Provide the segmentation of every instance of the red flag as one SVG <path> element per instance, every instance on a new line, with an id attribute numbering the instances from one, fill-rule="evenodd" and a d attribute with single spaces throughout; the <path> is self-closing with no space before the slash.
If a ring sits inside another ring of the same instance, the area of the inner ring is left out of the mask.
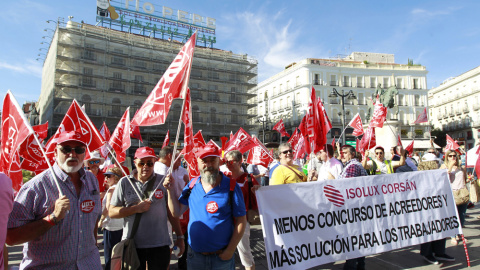
<path id="1" fill-rule="evenodd" d="M 53 158 L 57 140 L 58 137 L 61 133 L 66 132 L 74 131 L 81 134 L 83 141 L 87 142 L 87 147 L 90 152 L 100 148 L 105 143 L 102 136 L 97 129 L 93 124 L 89 118 L 81 108 L 76 100 L 73 100 L 72 104 L 68 110 L 65 116 L 55 134 L 50 139 L 47 143 L 46 147 L 47 151 L 47 157 Z"/>
<path id="2" fill-rule="evenodd" d="M 32 126 L 32 128 L 35 132 L 37 135 L 39 141 L 41 141 L 45 139 L 47 137 L 48 133 L 48 120 L 45 124 L 35 125 L 37 126 Z"/>
<path id="3" fill-rule="evenodd" d="M 220 137 L 220 138 L 222 145 L 222 150 L 224 150 L 226 145 L 226 142 L 230 139 L 227 137 L 224 136 Z"/>
<path id="4" fill-rule="evenodd" d="M 312 152 L 311 151 L 310 144 L 308 139 L 307 124 L 307 115 L 305 115 L 302 119 L 302 120 L 298 128 L 298 129 L 305 138 L 304 139 L 304 143 L 305 151 L 308 153 Z"/>
<path id="5" fill-rule="evenodd" d="M 356 139 L 356 152 L 363 153 L 365 152 L 363 148 L 361 146 L 361 142 L 357 137 Z M 342 153 L 341 150 L 340 153 Z"/>
<path id="6" fill-rule="evenodd" d="M 185 94 L 189 79 L 193 55 L 196 42 L 196 31 L 183 47 L 152 91 L 142 106 L 133 117 L 132 124 L 138 126 L 148 126 L 164 124 L 168 113 L 173 99 L 178 98 L 183 98 Z"/>
<path id="7" fill-rule="evenodd" d="M 19 155 L 17 154 L 14 159 L 10 167 L 9 171 L 7 175 L 9 176 L 12 181 L 12 188 L 17 191 L 20 189 L 23 184 L 23 176 L 20 161 Z"/>
<path id="8" fill-rule="evenodd" d="M 323 123 L 325 136 L 331 129 L 332 127 L 331 121 L 330 121 L 320 97 L 318 97 L 317 100 L 317 104 L 321 117 L 323 114 Z"/>
<path id="9" fill-rule="evenodd" d="M 34 131 L 26 119 L 16 100 L 9 90 L 8 90 L 3 102 L 2 116 L 1 137 L 0 168 L 3 172 L 13 180 L 11 176 L 16 173 L 20 167 L 19 160 L 18 148 L 29 135 L 34 133 Z M 11 171 L 12 175 L 10 175 Z"/>
<path id="10" fill-rule="evenodd" d="M 118 162 L 121 163 L 125 161 L 126 155 L 126 150 L 131 146 L 130 131 L 130 120 L 129 107 L 128 107 L 116 127 L 110 139 L 109 144 L 113 149 L 115 151 Z"/>
<path id="11" fill-rule="evenodd" d="M 230 141 L 233 137 L 233 132 L 231 131 L 229 139 Z"/>
<path id="12" fill-rule="evenodd" d="M 480 155 L 478 155 L 475 167 L 475 171 L 477 176 L 477 179 L 480 175 Z M 480 150 L 480 147 L 479 148 Z"/>
<path id="13" fill-rule="evenodd" d="M 184 130 L 184 147 L 182 151 L 184 152 L 184 158 L 188 165 L 189 178 L 191 179 L 200 175 L 200 173 L 198 169 L 198 165 L 197 160 L 195 156 L 196 148 L 193 132 L 192 120 L 191 101 L 190 89 L 187 88 L 184 104 L 184 110 L 182 113 L 182 121 L 185 127 Z M 205 143 L 202 136 L 200 130 L 196 139 L 200 140 L 199 145 L 203 142 L 203 146 Z"/>
<path id="14" fill-rule="evenodd" d="M 412 155 L 414 147 L 414 140 L 412 140 L 412 142 L 405 148 L 405 152 L 406 150 L 410 156 Z"/>
<path id="15" fill-rule="evenodd" d="M 380 103 L 378 96 L 377 95 L 377 100 L 374 106 L 374 110 L 372 119 L 370 123 L 370 126 L 373 127 L 377 127 L 382 128 L 384 123 L 386 119 L 387 111 L 387 107 L 384 107 L 383 104 Z"/>
<path id="16" fill-rule="evenodd" d="M 139 140 L 143 143 L 143 141 L 140 131 L 139 126 L 136 126 L 132 124 L 130 124 L 130 138 L 138 139 Z"/>
<path id="17" fill-rule="evenodd" d="M 280 121 L 276 124 L 275 125 L 272 129 L 272 130 L 276 130 L 276 131 L 280 132 L 282 137 L 286 136 L 290 137 L 290 135 L 286 132 L 285 127 L 283 120 L 284 119 L 280 119 Z"/>
<path id="18" fill-rule="evenodd" d="M 403 148 L 403 146 L 400 134 L 398 134 L 397 137 L 397 144 L 398 146 L 402 146 Z"/>
<path id="19" fill-rule="evenodd" d="M 247 162 L 248 164 L 257 165 L 261 165 L 267 168 L 269 164 L 273 159 L 269 154 L 269 153 L 266 147 L 255 137 L 254 140 L 257 145 L 250 150 L 247 158 Z"/>
<path id="20" fill-rule="evenodd" d="M 237 150 L 243 153 L 247 151 L 256 146 L 256 144 L 252 137 L 242 128 L 240 128 L 234 136 L 228 143 L 224 151 L 226 153 L 233 150 Z"/>
<path id="21" fill-rule="evenodd" d="M 294 131 L 294 132 L 288 141 L 288 143 L 290 143 L 292 147 L 293 149 L 294 147 L 297 143 L 300 137 L 303 136 L 298 130 L 297 127 Z"/>
<path id="22" fill-rule="evenodd" d="M 414 124 L 418 124 L 426 122 L 428 122 L 428 117 L 427 110 L 426 106 L 423 111 L 418 117 L 414 123 Z"/>
<path id="23" fill-rule="evenodd" d="M 308 143 L 306 144 L 312 143 L 312 149 L 315 153 L 325 147 L 326 141 L 325 125 L 323 113 L 319 113 L 319 107 L 317 103 L 318 101 L 316 97 L 316 92 L 313 86 L 312 88 L 311 97 L 309 104 L 309 110 L 306 116 L 307 116 L 306 122 L 308 137 Z"/>
<path id="24" fill-rule="evenodd" d="M 303 158 L 304 154 L 309 152 L 306 151 L 306 137 L 302 136 L 300 136 L 296 144 L 295 143 L 295 147 L 292 147 L 294 152 L 294 159 L 298 159 Z"/>
<path id="25" fill-rule="evenodd" d="M 446 136 L 447 144 L 445 148 L 445 150 L 455 150 L 455 151 L 461 147 L 447 134 Z"/>
<path id="26" fill-rule="evenodd" d="M 104 121 L 102 125 L 102 126 L 99 132 L 100 132 L 100 133 L 104 139 L 104 141 L 108 141 L 107 142 L 110 140 L 111 134 L 106 124 L 105 123 Z"/>
<path id="27" fill-rule="evenodd" d="M 371 126 L 370 126 L 365 130 L 365 134 L 364 134 L 360 143 L 362 145 L 358 148 L 360 148 L 362 154 L 366 151 L 375 147 L 376 145 L 376 139 L 375 132 L 375 128 Z"/>
<path id="28" fill-rule="evenodd" d="M 204 140 L 203 136 L 201 132 L 201 130 L 199 130 L 194 136 L 194 147 L 197 148 L 198 148 L 205 145 L 206 144 Z"/>
<path id="29" fill-rule="evenodd" d="M 353 118 L 348 125 L 349 126 L 350 126 L 354 129 L 352 133 L 352 135 L 357 136 L 364 134 L 363 126 L 361 118 L 358 112 Z"/>
<path id="30" fill-rule="evenodd" d="M 162 149 L 163 148 L 169 145 L 170 141 L 170 139 L 169 130 L 168 130 L 166 135 L 164 139 L 164 141 L 162 145 Z"/>

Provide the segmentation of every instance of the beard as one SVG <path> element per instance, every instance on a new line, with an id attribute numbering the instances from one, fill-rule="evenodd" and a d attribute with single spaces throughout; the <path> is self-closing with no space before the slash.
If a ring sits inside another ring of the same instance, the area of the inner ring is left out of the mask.
<path id="1" fill-rule="evenodd" d="M 83 167 L 83 163 L 81 162 L 79 162 L 78 158 L 77 158 L 69 157 L 71 158 L 67 158 L 62 164 L 58 159 L 57 162 L 59 166 L 64 172 L 69 173 L 73 173 L 77 172 Z M 67 163 L 70 161 L 76 161 L 79 163 L 75 166 L 69 166 Z"/>
<path id="2" fill-rule="evenodd" d="M 210 168 L 206 168 L 200 172 L 201 176 L 201 179 L 211 185 L 215 185 L 216 181 L 216 178 L 219 173 L 219 170 L 211 167 Z"/>

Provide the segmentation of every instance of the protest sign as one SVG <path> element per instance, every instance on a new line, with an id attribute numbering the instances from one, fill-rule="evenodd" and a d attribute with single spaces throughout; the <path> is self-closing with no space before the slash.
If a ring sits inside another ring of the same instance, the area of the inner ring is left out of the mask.
<path id="1" fill-rule="evenodd" d="M 256 193 L 262 224 L 269 269 L 304 269 L 336 261 L 346 260 L 428 242 L 462 233 L 456 208 L 446 170 L 434 170 L 351 178 L 274 186 L 262 187 Z"/>

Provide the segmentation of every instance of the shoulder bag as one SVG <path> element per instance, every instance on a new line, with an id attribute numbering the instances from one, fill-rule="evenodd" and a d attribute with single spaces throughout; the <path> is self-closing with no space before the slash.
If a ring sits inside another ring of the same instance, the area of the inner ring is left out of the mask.
<path id="1" fill-rule="evenodd" d="M 258 210 L 258 207 L 255 207 L 256 209 L 252 209 L 255 205 L 256 204 L 252 201 L 255 200 L 254 196 L 255 196 L 251 190 L 251 189 L 253 185 L 252 179 L 250 174 L 247 174 L 248 184 L 248 190 L 249 198 L 248 203 L 247 220 L 250 224 L 251 225 L 259 225 L 261 224 Z"/>

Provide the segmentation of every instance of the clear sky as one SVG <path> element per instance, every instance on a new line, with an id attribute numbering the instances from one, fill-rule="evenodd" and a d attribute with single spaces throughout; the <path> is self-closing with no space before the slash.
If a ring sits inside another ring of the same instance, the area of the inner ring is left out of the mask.
<path id="1" fill-rule="evenodd" d="M 480 65 L 480 30 L 478 16 L 480 1 L 450 1 L 438 0 L 416 1 L 374 1 L 342 0 L 336 1 L 314 0 L 307 1 L 213 0 L 166 1 L 152 0 L 139 2 L 149 2 L 155 5 L 178 9 L 216 19 L 217 26 L 215 47 L 255 57 L 259 61 L 258 72 L 260 82 L 283 69 L 288 64 L 307 57 L 326 58 L 340 54 L 348 54 L 353 51 L 386 53 L 395 54 L 396 63 L 406 64 L 409 57 L 416 64 L 425 65 L 428 71 L 428 88 L 435 87 L 448 78 L 457 76 Z M 46 45 L 40 42 L 50 40 L 55 24 L 45 22 L 62 17 L 67 21 L 69 16 L 74 16 L 73 21 L 96 24 L 96 0 L 46 0 L 42 1 L 26 0 L 2 0 L 0 16 L 0 94 L 2 98 L 9 88 L 20 103 L 38 100 L 41 86 L 41 72 Z"/>

